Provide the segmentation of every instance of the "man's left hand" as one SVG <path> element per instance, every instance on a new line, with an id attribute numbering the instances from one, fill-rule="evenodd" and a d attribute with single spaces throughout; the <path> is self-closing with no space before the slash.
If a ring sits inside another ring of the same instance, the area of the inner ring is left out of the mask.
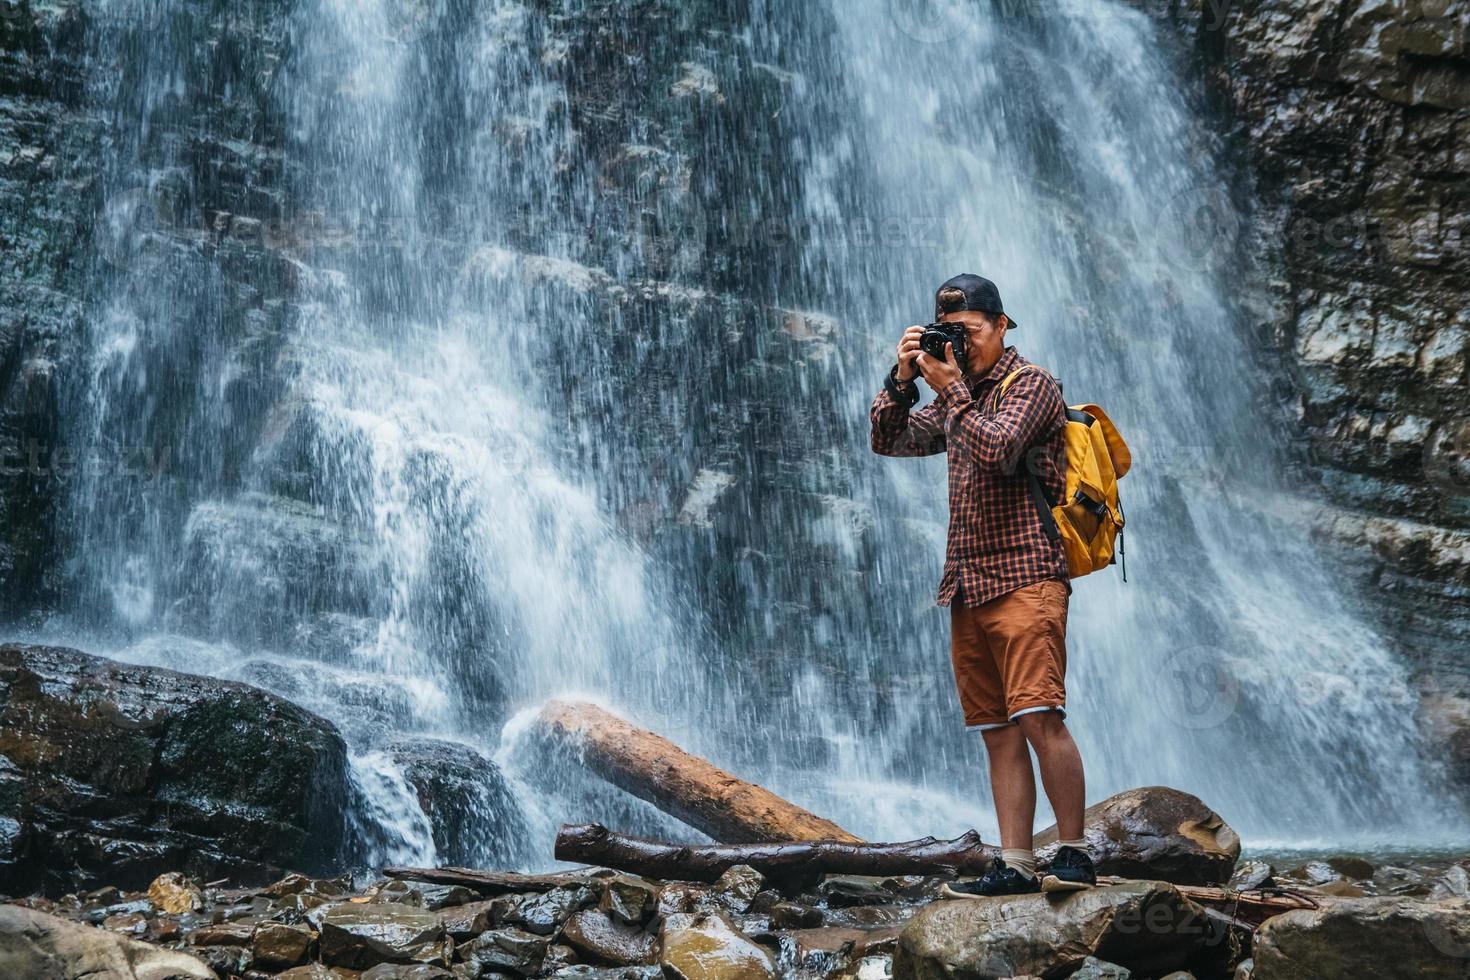
<path id="1" fill-rule="evenodd" d="M 916 364 L 929 387 L 937 393 L 954 381 L 962 378 L 962 372 L 955 357 L 952 344 L 945 343 L 945 359 L 941 361 L 927 354 L 919 354 L 916 359 Z"/>

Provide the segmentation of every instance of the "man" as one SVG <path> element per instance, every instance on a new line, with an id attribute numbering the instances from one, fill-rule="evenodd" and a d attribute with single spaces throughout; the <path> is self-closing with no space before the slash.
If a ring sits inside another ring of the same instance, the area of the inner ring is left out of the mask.
<path id="1" fill-rule="evenodd" d="M 1083 838 L 1084 776 L 1080 755 L 1065 725 L 1065 629 L 1070 585 L 1065 554 L 1044 528 L 1026 472 L 1030 466 L 1052 500 L 1063 493 L 1065 408 L 1057 382 L 1035 366 L 1021 373 L 1002 395 L 997 388 L 1009 374 L 1029 364 L 1004 338 L 1016 325 L 1005 313 L 995 283 L 976 275 L 960 275 L 946 282 L 936 294 L 936 317 L 964 327 L 967 351 L 962 364 L 949 344 L 943 361 L 919 350 L 924 327 L 909 327 L 897 346 L 897 361 L 871 408 L 872 450 L 884 456 L 922 456 L 947 452 L 950 511 L 947 550 L 937 604 L 950 606 L 952 664 L 967 728 L 981 733 L 988 755 L 991 785 L 1001 835 L 1002 855 L 979 881 L 946 886 L 943 894 L 952 898 L 1078 890 L 1095 884 L 1096 875 Z M 1032 841 L 1036 794 L 1030 753 L 1034 752 L 1063 846 L 1039 876 Z M 937 395 L 928 407 L 911 412 L 919 397 L 916 375 Z"/>

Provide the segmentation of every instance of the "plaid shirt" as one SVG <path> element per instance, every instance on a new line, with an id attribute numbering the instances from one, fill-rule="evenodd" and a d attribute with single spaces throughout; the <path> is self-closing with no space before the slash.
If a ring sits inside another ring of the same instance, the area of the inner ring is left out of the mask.
<path id="1" fill-rule="evenodd" d="M 871 405 L 872 447 L 877 454 L 896 457 L 926 456 L 947 451 L 950 517 L 945 565 L 937 602 L 947 606 L 957 597 L 961 606 L 975 606 L 1029 584 L 1049 579 L 1070 580 L 1063 546 L 1048 539 L 1026 480 L 1025 459 L 1032 458 L 1044 488 L 1055 501 L 1064 491 L 1065 439 L 1065 407 L 1058 384 L 1043 371 L 1028 371 L 1017 377 L 1000 401 L 994 414 L 989 411 L 994 390 L 1009 373 L 1029 363 L 1008 346 L 997 363 L 983 377 L 957 379 L 945 387 L 928 407 L 912 412 L 883 389 Z"/>

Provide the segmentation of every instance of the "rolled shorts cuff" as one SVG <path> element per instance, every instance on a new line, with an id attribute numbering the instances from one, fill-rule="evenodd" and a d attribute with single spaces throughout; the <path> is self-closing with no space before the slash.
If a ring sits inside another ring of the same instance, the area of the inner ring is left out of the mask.
<path id="1" fill-rule="evenodd" d="M 1010 722 L 1023 715 L 1047 711 L 1056 711 L 1064 720 L 1066 716 L 1065 704 L 1042 703 L 1033 705 L 1025 705 L 1009 713 L 1008 720 Z"/>
<path id="2" fill-rule="evenodd" d="M 1007 727 L 1011 727 L 1014 723 L 1009 720 L 1002 720 L 1004 721 L 978 723 L 972 724 L 967 722 L 966 727 L 966 732 L 981 732 L 989 730 L 994 730 Z"/>

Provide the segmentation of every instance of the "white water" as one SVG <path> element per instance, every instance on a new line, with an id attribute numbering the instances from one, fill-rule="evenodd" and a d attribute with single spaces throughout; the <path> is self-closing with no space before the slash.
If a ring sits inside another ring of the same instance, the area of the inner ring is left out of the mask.
<path id="1" fill-rule="evenodd" d="M 1307 521 L 1280 518 L 1287 420 L 1270 407 L 1230 283 L 1237 226 L 1209 132 L 1190 112 L 1146 19 L 1116 3 L 1068 4 L 1050 16 L 1000 16 L 981 6 L 936 34 L 900 0 L 839 0 L 810 10 L 753 4 L 751 22 L 728 25 L 737 68 L 697 47 L 673 57 L 645 112 L 663 128 L 630 118 L 617 159 L 591 153 L 570 108 L 580 67 L 543 12 L 508 0 L 470 6 L 329 0 L 299 5 L 294 52 L 273 89 L 287 134 L 279 190 L 289 201 L 280 251 L 290 269 L 284 305 L 242 295 L 228 252 L 172 251 L 146 233 L 135 255 L 106 248 L 89 378 L 79 394 L 78 427 L 91 446 L 168 444 L 175 452 L 165 481 L 83 485 L 76 494 L 78 607 L 53 629 L 86 631 L 98 652 L 253 681 L 332 718 L 348 737 L 375 860 L 433 861 L 433 839 L 385 745 L 403 733 L 441 735 L 496 754 L 524 802 L 527 862 L 545 862 L 553 823 L 590 817 L 636 830 L 660 825 L 647 809 L 543 767 L 503 726 L 553 695 L 590 695 L 876 839 L 992 829 L 977 742 L 965 739 L 948 677 L 947 624 L 931 603 L 944 545 L 942 464 L 879 459 L 867 453 L 866 408 L 900 329 L 926 317 L 934 284 L 961 270 L 994 277 L 1022 326 L 1014 342 L 1064 379 L 1070 400 L 1103 401 L 1136 449 L 1127 484 L 1129 583 L 1112 571 L 1078 583 L 1071 618 L 1070 720 L 1085 750 L 1092 799 L 1132 785 L 1166 783 L 1200 794 L 1249 838 L 1367 840 L 1447 834 L 1415 735 L 1404 674 L 1309 540 Z M 728 205 L 816 230 L 797 251 L 776 243 L 727 289 L 744 307 L 708 328 L 712 268 L 734 247 L 715 234 L 662 261 L 604 184 L 632 161 L 648 169 L 643 208 L 694 224 Z M 99 86 L 132 58 L 145 92 L 116 111 L 122 139 L 110 175 L 115 201 L 134 201 L 186 162 L 145 151 L 153 127 L 180 124 L 176 90 L 190 84 L 177 25 L 99 60 Z M 836 319 L 779 385 L 749 384 L 745 369 L 793 357 L 785 335 L 732 340 L 770 306 L 824 311 Z M 778 86 L 780 110 L 737 106 L 743 140 L 696 139 L 683 99 L 738 97 Z M 740 154 L 740 198 L 660 176 L 718 153 Z M 769 448 L 792 435 L 744 418 L 776 398 L 783 423 L 829 440 L 793 460 Z M 689 345 L 726 344 L 709 367 Z M 653 373 L 673 360 L 689 363 L 695 377 Z M 640 383 L 659 386 L 657 407 L 638 399 Z M 123 21 L 157 6 L 118 4 Z M 748 151 L 765 137 L 783 156 Z"/>

